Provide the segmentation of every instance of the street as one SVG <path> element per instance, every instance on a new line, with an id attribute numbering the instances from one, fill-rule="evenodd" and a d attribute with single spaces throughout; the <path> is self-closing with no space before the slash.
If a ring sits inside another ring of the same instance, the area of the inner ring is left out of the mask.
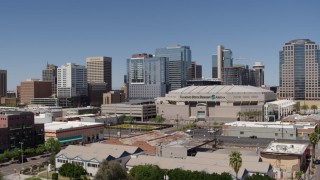
<path id="1" fill-rule="evenodd" d="M 0 173 L 1 171 L 4 176 L 11 174 L 14 174 L 16 170 L 16 173 L 19 173 L 22 168 L 22 164 L 20 163 L 15 163 L 6 166 L 0 167 Z M 23 167 L 26 168 L 34 165 L 38 165 L 37 166 L 48 160 L 48 157 L 42 157 L 36 156 L 39 157 L 31 161 L 31 159 L 26 162 L 23 163 Z"/>

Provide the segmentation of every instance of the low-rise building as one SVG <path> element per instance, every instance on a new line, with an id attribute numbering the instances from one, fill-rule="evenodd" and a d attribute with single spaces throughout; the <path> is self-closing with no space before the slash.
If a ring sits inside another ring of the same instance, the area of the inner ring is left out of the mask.
<path id="1" fill-rule="evenodd" d="M 306 157 L 308 145 L 307 143 L 303 144 L 293 143 L 283 143 L 271 142 L 268 146 L 268 147 L 261 151 L 260 154 L 261 157 L 263 162 L 267 162 L 271 164 L 273 167 L 275 176 L 278 180 L 279 179 L 285 178 L 283 179 L 291 178 L 294 174 L 295 176 L 295 172 L 303 170 L 306 166 Z"/>
<path id="2" fill-rule="evenodd" d="M 234 121 L 236 122 L 228 123 L 224 124 L 223 129 L 223 135 L 227 136 L 231 136 L 246 137 L 255 136 L 258 138 L 262 138 L 285 139 L 290 139 L 294 140 L 299 139 L 308 139 L 309 134 L 315 131 L 317 124 L 313 122 L 299 122 L 295 123 L 287 122 L 279 122 L 281 121 L 273 122 L 256 122 L 238 121 Z"/>
<path id="3" fill-rule="evenodd" d="M 79 165 L 83 167 L 87 171 L 90 176 L 95 176 L 100 166 L 100 163 L 104 160 L 110 161 L 113 160 L 118 162 L 124 167 L 131 157 L 131 155 L 135 155 L 143 153 L 143 151 L 141 148 L 133 146 L 115 145 L 111 145 L 98 143 L 94 143 L 87 146 L 80 146 L 70 145 L 64 149 L 59 152 L 55 157 L 55 165 L 58 170 L 63 164 L 68 163 L 74 163 Z"/>
<path id="4" fill-rule="evenodd" d="M 14 111 L 2 111 L 0 114 L 0 152 L 9 149 L 19 148 L 21 147 L 20 143 L 23 143 L 23 148 L 30 147 L 35 147 L 39 144 L 44 144 L 44 124 L 35 124 L 34 119 L 34 115 L 32 112 Z"/>
<path id="5" fill-rule="evenodd" d="M 69 121 L 67 122 L 58 122 L 46 123 L 45 126 L 45 137 L 46 139 L 51 137 L 56 139 L 64 146 L 70 144 L 82 144 L 94 142 L 98 141 L 103 140 L 104 136 L 103 132 L 104 128 L 104 124 L 102 123 L 81 122 L 77 121 Z"/>
<path id="6" fill-rule="evenodd" d="M 136 121 L 145 121 L 153 118 L 156 117 L 156 105 L 155 105 L 153 100 L 133 100 L 129 102 L 120 103 L 116 104 L 104 104 L 101 106 L 101 110 L 102 114 L 110 114 L 125 115 L 134 117 Z"/>

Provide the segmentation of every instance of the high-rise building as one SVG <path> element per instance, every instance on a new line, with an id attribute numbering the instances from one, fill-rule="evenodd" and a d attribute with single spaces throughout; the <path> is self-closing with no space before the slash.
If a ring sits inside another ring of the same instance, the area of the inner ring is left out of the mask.
<path id="1" fill-rule="evenodd" d="M 202 67 L 201 65 L 197 65 L 196 61 L 192 61 L 191 64 L 189 71 L 190 75 L 188 76 L 190 76 L 190 80 L 192 80 L 201 79 L 202 77 Z"/>
<path id="2" fill-rule="evenodd" d="M 223 85 L 249 85 L 250 83 L 250 76 L 249 69 L 247 65 L 236 65 L 238 66 L 228 67 L 224 67 L 223 70 Z"/>
<path id="3" fill-rule="evenodd" d="M 111 57 L 107 57 L 101 56 L 103 57 L 90 57 L 86 58 L 87 68 L 87 82 L 90 83 L 105 83 L 107 84 L 107 88 L 106 91 L 108 91 L 112 90 L 112 59 Z"/>
<path id="4" fill-rule="evenodd" d="M 103 105 L 103 93 L 105 93 L 111 90 L 112 90 L 112 59 L 111 57 L 107 57 L 101 56 L 103 57 L 90 57 L 86 58 L 87 67 L 87 71 L 88 77 L 87 75 L 88 89 L 88 96 L 90 103 L 90 105 L 97 106 L 101 106 L 102 103 Z"/>
<path id="5" fill-rule="evenodd" d="M 46 69 L 42 70 L 42 80 L 44 81 L 48 81 L 52 82 L 52 95 L 55 96 L 56 96 L 57 92 L 57 69 L 58 67 L 52 64 L 47 64 Z"/>
<path id="6" fill-rule="evenodd" d="M 320 80 L 319 76 L 320 72 L 320 54 L 319 45 L 315 44 L 315 43 L 308 39 L 298 39 L 287 42 L 283 47 L 279 54 L 280 58 L 279 69 L 280 69 L 279 98 L 291 98 L 297 100 L 320 100 Z"/>
<path id="7" fill-rule="evenodd" d="M 47 98 L 51 96 L 52 94 L 52 82 L 48 81 L 41 81 L 38 79 L 27 79 L 26 81 L 22 81 L 20 85 L 20 103 L 25 104 L 31 104 L 31 100 L 35 98 Z"/>
<path id="8" fill-rule="evenodd" d="M 86 96 L 88 95 L 87 76 L 87 70 L 85 66 L 72 63 L 67 63 L 67 64 L 60 66 L 57 70 L 57 94 L 58 98 L 67 98 L 79 96 Z"/>
<path id="9" fill-rule="evenodd" d="M 255 64 L 253 66 L 253 70 L 254 82 L 254 86 L 258 87 L 262 87 L 260 86 L 264 85 L 264 66 L 262 62 L 255 62 Z"/>
<path id="10" fill-rule="evenodd" d="M 7 70 L 0 70 L 0 97 L 6 97 L 7 89 Z"/>
<path id="11" fill-rule="evenodd" d="M 232 67 L 233 65 L 233 58 L 232 51 L 229 49 L 225 49 L 224 46 L 220 45 L 218 45 L 217 48 L 217 53 L 216 55 L 212 55 L 212 78 L 213 78 L 223 79 L 222 75 L 223 73 L 223 68 L 228 67 Z"/>
<path id="12" fill-rule="evenodd" d="M 165 95 L 167 91 L 168 64 L 168 58 L 164 57 L 153 57 L 147 56 L 149 57 L 143 56 L 139 57 L 134 55 L 134 58 L 127 59 L 127 66 L 128 90 L 127 99 L 147 99 L 159 97 Z"/>
<path id="13" fill-rule="evenodd" d="M 155 54 L 156 57 L 167 57 L 169 61 L 168 64 L 168 82 L 170 85 L 169 91 L 174 90 L 187 86 L 186 85 L 187 80 L 191 79 L 189 76 L 189 70 L 191 63 L 191 50 L 189 46 L 185 46 L 177 45 L 176 46 L 161 48 L 156 49 Z"/>

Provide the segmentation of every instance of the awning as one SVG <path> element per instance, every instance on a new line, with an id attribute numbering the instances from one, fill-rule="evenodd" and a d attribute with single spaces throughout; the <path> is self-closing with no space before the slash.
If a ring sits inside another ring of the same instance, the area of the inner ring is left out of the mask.
<path id="1" fill-rule="evenodd" d="M 61 143 L 69 142 L 73 141 L 82 140 L 83 139 L 82 135 L 77 135 L 79 136 L 74 136 L 66 138 L 58 138 L 58 141 Z"/>

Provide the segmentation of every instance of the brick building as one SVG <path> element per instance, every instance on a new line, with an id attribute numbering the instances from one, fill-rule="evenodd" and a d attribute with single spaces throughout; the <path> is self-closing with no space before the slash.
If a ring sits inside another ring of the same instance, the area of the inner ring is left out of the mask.
<path id="1" fill-rule="evenodd" d="M 34 124 L 34 115 L 32 112 L 12 111 L 4 111 L 0 113 L 0 152 L 9 149 L 20 148 L 20 142 L 23 142 L 23 148 L 30 147 L 34 147 L 40 144 L 44 144 L 44 124 Z"/>

